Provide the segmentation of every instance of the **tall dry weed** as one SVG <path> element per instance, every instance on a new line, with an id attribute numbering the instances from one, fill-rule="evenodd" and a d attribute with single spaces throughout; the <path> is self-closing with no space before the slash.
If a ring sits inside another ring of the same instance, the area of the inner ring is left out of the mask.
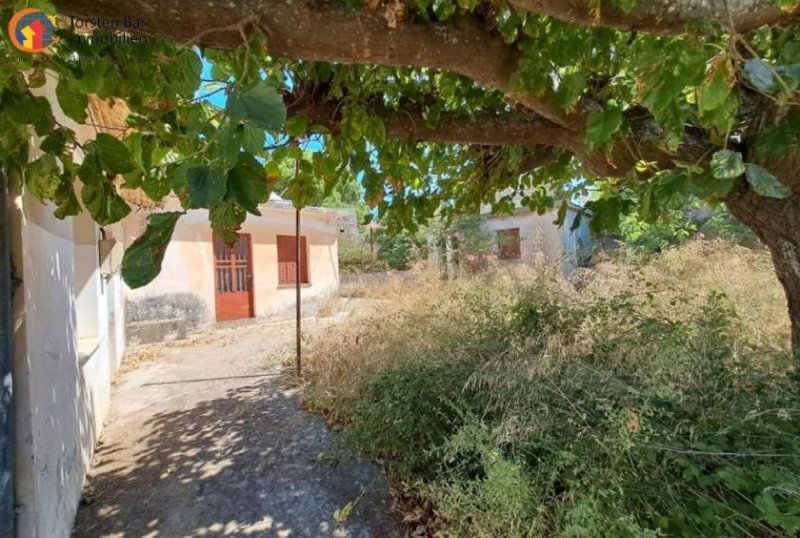
<path id="1" fill-rule="evenodd" d="M 597 265 L 595 277 L 586 290 L 590 293 L 607 297 L 625 291 L 636 293 L 654 293 L 656 306 L 663 314 L 673 311 L 675 315 L 690 313 L 706 300 L 709 293 L 721 293 L 725 295 L 742 321 L 743 328 L 754 345 L 785 352 L 790 348 L 790 330 L 786 298 L 776 276 L 769 254 L 764 250 L 747 248 L 729 241 L 718 240 L 694 240 L 679 248 L 669 249 L 643 263 L 627 262 L 624 257 L 608 258 Z"/>
<path id="2" fill-rule="evenodd" d="M 574 284 L 553 267 L 497 266 L 479 274 L 444 282 L 438 273 L 417 269 L 358 292 L 360 313 L 327 330 L 311 345 L 306 368 L 307 400 L 343 422 L 355 445 L 384 461 L 407 488 L 432 500 L 446 522 L 448 535 L 477 537 L 674 536 L 796 536 L 800 531 L 800 464 L 795 451 L 800 432 L 796 387 L 785 374 L 791 363 L 785 301 L 766 254 L 721 241 L 696 241 L 644 261 L 622 256 L 606 258 Z"/>

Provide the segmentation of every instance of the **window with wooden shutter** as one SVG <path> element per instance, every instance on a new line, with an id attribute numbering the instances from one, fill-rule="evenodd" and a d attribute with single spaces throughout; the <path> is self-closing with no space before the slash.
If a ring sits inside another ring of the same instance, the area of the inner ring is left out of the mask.
<path id="1" fill-rule="evenodd" d="M 287 285 L 295 285 L 296 281 L 296 243 L 295 236 L 291 236 L 277 235 L 277 242 L 278 266 L 278 284 L 282 286 Z M 300 283 L 305 284 L 309 283 L 308 272 L 307 246 L 306 236 L 300 236 Z"/>
<path id="2" fill-rule="evenodd" d="M 521 258 L 521 251 L 520 232 L 518 227 L 510 229 L 498 230 L 496 233 L 498 248 L 498 255 L 499 259 L 510 260 Z"/>

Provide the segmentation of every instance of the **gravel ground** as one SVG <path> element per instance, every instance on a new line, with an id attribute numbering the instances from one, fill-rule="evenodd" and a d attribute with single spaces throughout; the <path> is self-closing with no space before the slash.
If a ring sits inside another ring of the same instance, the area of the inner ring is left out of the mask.
<path id="1" fill-rule="evenodd" d="M 148 349 L 148 359 L 122 374 L 115 384 L 110 417 L 92 466 L 74 531 L 74 537 L 170 537 L 220 536 L 307 537 L 398 537 L 403 535 L 402 525 L 389 514 L 390 498 L 386 481 L 375 465 L 339 444 L 321 419 L 304 411 L 279 361 L 294 340 L 292 323 L 265 324 L 253 323 L 219 326 L 191 342 Z M 312 332 L 319 324 L 310 319 L 304 323 Z"/>

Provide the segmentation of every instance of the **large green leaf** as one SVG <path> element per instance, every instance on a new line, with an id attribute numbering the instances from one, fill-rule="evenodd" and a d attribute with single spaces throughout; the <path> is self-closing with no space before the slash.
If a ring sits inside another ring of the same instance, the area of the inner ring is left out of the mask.
<path id="1" fill-rule="evenodd" d="M 282 128 L 286 115 L 286 109 L 281 96 L 276 89 L 262 81 L 242 92 L 234 91 L 228 97 L 226 108 L 227 113 L 233 123 L 244 122 L 258 129 L 269 131 L 276 131 Z"/>
<path id="2" fill-rule="evenodd" d="M 81 190 L 81 197 L 85 206 L 94 219 L 99 225 L 104 226 L 112 224 L 120 220 L 129 214 L 131 209 L 118 194 L 113 184 L 108 179 L 104 178 L 103 179 L 84 184 Z"/>
<path id="3" fill-rule="evenodd" d="M 748 163 L 746 166 L 746 177 L 748 182 L 756 193 L 766 197 L 782 199 L 791 195 L 791 189 L 785 185 L 776 177 L 762 167 L 754 164 Z"/>
<path id="4" fill-rule="evenodd" d="M 600 147 L 609 142 L 616 131 L 620 128 L 622 121 L 622 112 L 620 108 L 615 106 L 610 106 L 604 109 L 592 111 L 587 118 L 586 139 L 587 145 L 592 148 Z"/>
<path id="5" fill-rule="evenodd" d="M 69 216 L 77 215 L 81 212 L 81 208 L 74 191 L 73 183 L 70 177 L 63 174 L 53 200 L 57 206 L 54 215 L 59 219 L 63 219 Z"/>
<path id="6" fill-rule="evenodd" d="M 203 165 L 193 165 L 186 169 L 186 178 L 189 197 L 195 206 L 209 208 L 221 202 L 227 190 L 227 180 L 225 175 L 218 170 L 209 166 Z"/>
<path id="7" fill-rule="evenodd" d="M 133 156 L 127 147 L 119 140 L 105 133 L 99 133 L 94 140 L 86 144 L 85 149 L 88 154 L 96 155 L 99 163 L 102 168 L 108 175 L 112 177 L 116 175 L 134 171 L 136 167 Z"/>
<path id="8" fill-rule="evenodd" d="M 264 130 L 256 128 L 250 125 L 245 125 L 243 130 L 242 145 L 245 151 L 247 151 L 253 154 L 257 154 L 264 149 L 265 139 L 265 134 Z"/>
<path id="9" fill-rule="evenodd" d="M 726 179 L 738 177 L 745 172 L 745 167 L 741 153 L 725 149 L 714 153 L 711 160 L 711 169 L 714 177 L 721 179 Z"/>
<path id="10" fill-rule="evenodd" d="M 266 172 L 252 156 L 244 156 L 228 174 L 228 199 L 232 199 L 252 214 L 259 215 L 258 205 L 268 199 L 270 189 L 267 182 Z"/>
<path id="11" fill-rule="evenodd" d="M 165 175 L 159 172 L 145 176 L 141 182 L 140 187 L 151 200 L 159 201 L 171 191 L 171 183 L 169 178 Z"/>
<path id="12" fill-rule="evenodd" d="M 719 107 L 725 102 L 729 95 L 734 82 L 735 82 L 735 77 L 730 66 L 730 62 L 723 58 L 715 64 L 713 68 L 708 74 L 698 93 L 698 106 L 701 111 L 707 111 L 715 109 Z"/>
<path id="13" fill-rule="evenodd" d="M 1 97 L 3 119 L 9 119 L 13 124 L 34 126 L 37 134 L 44 137 L 54 129 L 54 121 L 50 105 L 46 98 L 26 93 L 19 94 L 8 89 L 3 89 Z"/>
<path id="14" fill-rule="evenodd" d="M 87 115 L 88 97 L 86 93 L 78 91 L 70 87 L 69 83 L 65 80 L 60 80 L 56 88 L 56 97 L 59 104 L 64 113 L 70 118 L 79 124 L 85 123 Z"/>
<path id="15" fill-rule="evenodd" d="M 72 132 L 62 128 L 57 128 L 44 139 L 40 145 L 40 149 L 45 152 L 53 154 L 59 154 L 63 152 L 68 141 L 72 139 Z"/>
<path id="16" fill-rule="evenodd" d="M 172 190 L 181 202 L 181 206 L 185 209 L 192 209 L 198 207 L 192 201 L 189 194 L 187 174 L 189 169 L 195 165 L 184 163 L 179 165 L 170 165 L 167 169 L 167 176 Z"/>
<path id="17" fill-rule="evenodd" d="M 41 201 L 45 202 L 54 198 L 59 184 L 59 172 L 58 165 L 55 158 L 51 155 L 45 154 L 25 167 L 24 180 L 25 186 L 28 191 Z"/>
<path id="18" fill-rule="evenodd" d="M 103 171 L 97 153 L 87 153 L 77 173 L 83 184 L 81 195 L 84 205 L 97 223 L 103 226 L 119 221 L 130 212 L 130 208 L 118 194 L 115 186 Z"/>
<path id="19" fill-rule="evenodd" d="M 309 118 L 304 115 L 295 115 L 287 118 L 286 123 L 286 131 L 289 136 L 299 136 L 305 133 L 308 128 L 309 122 Z"/>
<path id="20" fill-rule="evenodd" d="M 142 287 L 152 281 L 160 272 L 165 252 L 177 222 L 182 213 L 175 212 L 151 214 L 148 219 L 148 224 L 145 232 L 128 247 L 124 254 L 121 269 L 122 278 L 131 289 Z"/>
<path id="21" fill-rule="evenodd" d="M 585 209 L 591 212 L 591 218 L 590 227 L 595 232 L 607 231 L 612 232 L 618 231 L 621 215 L 627 213 L 633 205 L 633 201 L 615 195 L 590 201 L 585 204 Z"/>
<path id="22" fill-rule="evenodd" d="M 587 81 L 587 77 L 585 73 L 579 71 L 565 75 L 562 78 L 556 96 L 558 104 L 563 108 L 567 109 L 571 107 L 575 104 L 586 87 Z"/>
<path id="23" fill-rule="evenodd" d="M 243 133 L 244 129 L 237 124 L 226 123 L 225 126 L 217 130 L 218 153 L 223 167 L 228 168 L 236 164 L 243 141 Z"/>
<path id="24" fill-rule="evenodd" d="M 202 63 L 199 57 L 194 51 L 187 49 L 183 49 L 177 55 L 175 61 L 175 67 L 174 71 L 169 71 L 170 84 L 177 93 L 186 98 L 192 98 L 200 84 L 200 77 L 202 70 Z"/>
<path id="25" fill-rule="evenodd" d="M 232 200 L 228 200 L 212 208 L 209 213 L 209 218 L 213 233 L 222 238 L 226 243 L 231 244 L 235 243 L 237 239 L 237 233 L 246 217 L 246 210 Z"/>

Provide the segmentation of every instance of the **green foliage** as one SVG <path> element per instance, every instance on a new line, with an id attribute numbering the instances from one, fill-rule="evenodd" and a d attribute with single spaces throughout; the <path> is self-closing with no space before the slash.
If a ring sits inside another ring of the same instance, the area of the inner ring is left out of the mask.
<path id="1" fill-rule="evenodd" d="M 486 269 L 494 248 L 498 242 L 497 234 L 485 228 L 483 220 L 478 216 L 464 216 L 453 219 L 450 223 L 440 220 L 428 228 L 431 241 L 440 254 L 440 269 L 444 271 L 453 270 L 453 267 L 447 268 L 448 261 L 455 264 L 460 271 L 474 272 Z M 450 237 L 450 247 L 453 251 L 448 254 L 447 238 Z"/>
<path id="2" fill-rule="evenodd" d="M 746 172 L 741 153 L 728 150 L 719 150 L 712 155 L 711 166 L 712 173 L 716 179 L 731 179 L 739 176 Z"/>
<path id="3" fill-rule="evenodd" d="M 119 194 L 120 176 L 124 181 L 122 188 L 139 189 L 156 202 L 174 191 L 185 208 L 208 207 L 212 228 L 233 241 L 247 211 L 258 215 L 257 206 L 270 195 L 264 166 L 255 157 L 269 160 L 270 154 L 264 146 L 266 131 L 280 134 L 287 113 L 279 91 L 285 82 L 267 60 L 248 57 L 240 51 L 219 53 L 210 51 L 207 57 L 213 64 L 213 81 L 201 83 L 202 62 L 196 50 L 147 38 L 135 44 L 113 45 L 110 40 L 76 39 L 63 29 L 60 41 L 53 49 L 53 54 L 19 54 L 6 39 L 0 40 L 0 162 L 12 178 L 21 178 L 26 190 L 44 202 L 54 203 L 57 218 L 77 214 L 82 208 L 75 194 L 75 181 L 80 179 L 82 206 L 100 226 L 110 225 L 125 217 L 132 210 Z M 46 82 L 45 72 L 56 79 L 54 101 L 72 121 L 86 122 L 89 93 L 105 100 L 123 100 L 131 112 L 126 121 L 130 129 L 122 140 L 105 132 L 88 141 L 78 140 L 73 124 L 58 124 L 47 99 L 34 93 Z M 136 288 L 158 275 L 159 256 L 142 257 L 141 252 L 127 252 L 128 269 L 123 276 Z M 43 139 L 38 149 L 45 154 L 29 163 L 30 127 Z M 222 111 L 199 97 L 223 91 L 227 92 L 227 106 Z M 15 7 L 13 3 L 0 9 L 3 32 Z M 45 2 L 42 9 L 53 11 Z M 254 70 L 263 75 L 254 78 Z M 104 33 L 96 29 L 95 37 Z"/>
<path id="4" fill-rule="evenodd" d="M 393 459 L 397 466 L 407 473 L 424 472 L 424 467 L 436 463 L 435 456 L 427 452 L 432 448 L 438 446 L 461 425 L 473 404 L 462 395 L 462 390 L 471 373 L 470 369 L 461 365 L 445 364 L 422 360 L 386 373 L 375 380 L 362 404 L 355 410 L 354 419 L 356 426 L 354 433 L 359 444 L 374 453 Z"/>
<path id="5" fill-rule="evenodd" d="M 752 187 L 754 191 L 763 196 L 774 198 L 785 198 L 791 195 L 791 189 L 785 185 L 777 178 L 762 167 L 754 164 L 747 164 L 746 169 L 746 177 L 748 182 Z"/>
<path id="6" fill-rule="evenodd" d="M 128 248 L 124 257 L 121 270 L 123 278 L 130 287 L 135 289 L 148 283 L 158 275 L 168 244 L 181 213 L 172 212 L 152 214 L 148 217 L 148 224 L 145 232 L 134 241 Z"/>
<path id="7" fill-rule="evenodd" d="M 605 109 L 593 111 L 589 114 L 587 121 L 586 136 L 587 145 L 591 148 L 601 147 L 610 141 L 615 133 L 620 127 L 622 123 L 622 112 L 620 108 L 612 106 Z"/>
<path id="8" fill-rule="evenodd" d="M 258 204 L 268 201 L 270 191 L 263 169 L 256 160 L 249 156 L 243 155 L 237 164 L 228 172 L 227 198 L 232 199 L 250 213 L 259 216 Z"/>
<path id="9" fill-rule="evenodd" d="M 688 211 L 681 209 L 667 211 L 654 221 L 650 222 L 642 220 L 633 214 L 623 218 L 620 228 L 624 243 L 636 251 L 644 253 L 659 252 L 666 248 L 682 244 L 689 240 L 698 229 L 697 225 L 692 219 Z"/>
<path id="10" fill-rule="evenodd" d="M 356 235 L 345 234 L 338 237 L 338 250 L 340 270 L 344 273 L 356 273 L 385 270 L 386 266 L 383 262 L 377 260 L 374 251 L 377 247 L 373 244 L 371 251 L 369 239 L 366 234 Z"/>
<path id="11" fill-rule="evenodd" d="M 377 260 L 384 262 L 391 268 L 397 270 L 407 270 L 417 261 L 427 258 L 427 237 L 420 233 L 413 234 L 407 231 L 396 233 L 389 232 L 384 228 L 378 228 L 375 233 L 375 239 L 377 246 Z"/>
<path id="12" fill-rule="evenodd" d="M 516 280 L 505 289 L 485 278 L 452 291 L 445 305 L 433 298 L 415 306 L 419 316 L 392 317 L 392 331 L 417 335 L 413 344 L 386 349 L 391 336 L 382 339 L 375 333 L 362 334 L 360 356 L 393 355 L 381 372 L 360 377 L 364 385 L 353 388 L 355 402 L 344 404 L 331 386 L 317 387 L 344 421 L 356 444 L 383 459 L 401 482 L 433 500 L 451 536 L 584 537 L 731 536 L 795 537 L 800 529 L 800 461 L 795 452 L 800 430 L 797 413 L 800 398 L 792 381 L 782 376 L 791 362 L 790 356 L 752 347 L 726 297 L 713 292 L 687 307 L 680 296 L 664 299 L 665 290 L 649 282 L 647 294 L 620 293 L 597 298 L 565 299 L 562 291 L 543 278 L 522 288 Z"/>
<path id="13" fill-rule="evenodd" d="M 76 179 L 89 186 L 82 198 L 90 200 L 90 213 L 102 226 L 116 222 L 130 210 L 118 194 L 118 173 L 124 178 L 123 188 L 140 189 L 156 202 L 174 193 L 185 209 L 208 208 L 212 228 L 230 241 L 248 214 L 255 215 L 271 189 L 287 197 L 298 207 L 322 203 L 357 183 L 356 193 L 393 234 L 405 229 L 411 235 L 435 218 L 451 219 L 490 204 L 496 212 L 504 212 L 515 195 L 530 209 L 543 213 L 557 201 L 592 192 L 601 194 L 592 204 L 594 229 L 617 230 L 621 216 L 637 210 L 651 220 L 674 205 L 676 196 L 690 194 L 717 202 L 747 170 L 747 181 L 767 197 L 787 194 L 780 181 L 758 169 L 800 143 L 800 115 L 787 113 L 748 150 L 740 146 L 742 96 L 757 90 L 780 104 L 797 103 L 800 57 L 797 27 L 763 28 L 735 36 L 722 24 L 694 20 L 685 34 L 666 36 L 574 25 L 502 5 L 493 6 L 473 0 L 419 0 L 408 4 L 407 20 L 446 23 L 458 17 L 477 17 L 520 56 L 507 88 L 488 89 L 465 77 L 426 68 L 297 61 L 270 56 L 267 37 L 254 32 L 237 50 L 194 49 L 149 38 L 137 44 L 113 45 L 101 40 L 71 39 L 68 30 L 61 30 L 61 41 L 47 54 L 20 55 L 4 38 L 0 44 L 0 159 L 12 178 L 23 178 L 30 193 L 53 204 L 60 219 L 81 210 L 74 192 Z M 390 114 L 415 109 L 430 127 L 455 114 L 468 123 L 474 118 L 508 113 L 510 94 L 536 96 L 566 112 L 588 109 L 583 140 L 594 162 L 616 165 L 605 151 L 621 147 L 619 137 L 636 135 L 635 143 L 675 151 L 685 138 L 687 124 L 698 128 L 716 151 L 711 162 L 673 162 L 671 170 L 655 170 L 655 163 L 639 162 L 638 172 L 614 179 L 598 177 L 564 149 L 555 150 L 548 162 L 533 170 L 520 170 L 529 147 L 429 143 L 391 139 L 374 105 Z M 124 140 L 102 134 L 95 142 L 78 141 L 71 125 L 59 125 L 46 98 L 36 94 L 47 78 L 56 75 L 55 99 L 70 120 L 85 122 L 89 93 L 109 101 L 124 101 L 131 112 Z M 314 96 L 336 107 L 337 126 L 316 126 L 308 115 L 288 113 L 282 97 L 303 88 L 320 93 Z M 609 5 L 593 0 L 586 5 L 597 16 L 610 7 L 628 11 L 636 6 L 635 0 L 613 0 Z M 48 159 L 30 159 L 31 130 L 44 139 L 40 147 Z M 12 13 L 26 2 L 16 2 L 0 7 L 0 26 L 5 32 Z M 650 125 L 634 125 L 643 107 L 654 117 Z M 403 240 L 388 255 L 403 267 Z M 204 98 L 214 93 L 226 96 L 225 107 L 217 107 Z M 92 164 L 72 163 L 83 145 Z M 210 79 L 202 80 L 201 54 L 210 65 Z M 346 7 L 362 9 L 361 0 L 346 0 Z M 322 150 L 314 153 L 300 149 L 311 144 Z M 50 13 L 56 10 L 46 2 L 38 2 Z M 266 189 L 258 174 L 270 178 Z"/>
<path id="14" fill-rule="evenodd" d="M 699 231 L 711 238 L 720 238 L 732 241 L 748 247 L 754 247 L 760 244 L 756 234 L 749 228 L 734 218 L 724 206 L 718 206 L 714 208 L 714 214 L 700 226 Z"/>
<path id="15" fill-rule="evenodd" d="M 206 165 L 195 165 L 188 168 L 186 172 L 187 184 L 188 191 L 192 204 L 197 207 L 203 207 L 210 208 L 219 204 L 222 200 L 227 189 L 227 177 L 219 170 Z"/>
<path id="16" fill-rule="evenodd" d="M 233 90 L 228 96 L 226 112 L 231 122 L 236 123 L 242 122 L 254 128 L 269 131 L 277 131 L 282 127 L 286 114 L 286 110 L 281 97 L 274 88 L 263 82 L 259 82 L 253 86 L 242 91 Z"/>

